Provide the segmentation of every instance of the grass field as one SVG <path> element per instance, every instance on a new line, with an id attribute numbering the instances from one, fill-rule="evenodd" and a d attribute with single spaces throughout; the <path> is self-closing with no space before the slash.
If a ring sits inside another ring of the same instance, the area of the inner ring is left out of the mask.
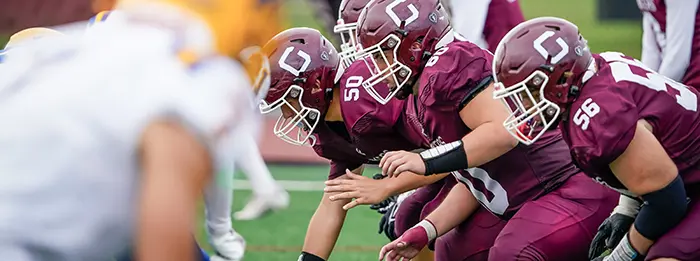
<path id="1" fill-rule="evenodd" d="M 241 222 L 234 222 L 234 227 L 246 238 L 248 245 L 246 261 L 259 261 L 296 260 L 302 245 L 308 221 L 316 207 L 322 193 L 318 191 L 291 191 L 291 205 L 289 209 L 269 215 L 257 221 Z M 640 52 L 641 26 L 638 22 L 625 22 L 601 23 L 595 20 L 595 0 L 565 1 L 539 0 L 520 0 L 525 13 L 528 18 L 540 16 L 559 16 L 570 20 L 579 25 L 581 31 L 588 40 L 591 47 L 595 52 L 614 50 L 623 52 L 632 56 L 639 57 Z M 342 233 L 331 260 L 347 261 L 376 260 L 377 251 L 386 240 L 382 235 L 377 234 L 377 225 L 380 215 L 366 207 L 360 207 L 350 211 Z M 328 166 L 271 166 L 272 173 L 278 180 L 323 181 L 328 173 Z M 317 27 L 312 15 L 310 6 L 303 0 L 289 0 L 287 9 L 291 25 Z M 250 193 L 247 189 L 235 191 L 234 210 L 242 208 Z M 199 238 L 206 248 L 210 250 L 206 242 L 203 230 L 200 229 Z M 8 38 L 0 37 L 0 45 Z M 245 178 L 241 174 L 236 178 Z M 374 174 L 368 170 L 366 174 Z"/>
<path id="2" fill-rule="evenodd" d="M 301 248 L 308 222 L 321 197 L 322 191 L 291 191 L 292 202 L 289 209 L 266 217 L 258 221 L 242 222 L 234 222 L 234 227 L 246 237 L 248 244 L 246 260 L 259 261 L 295 260 Z M 595 0 L 570 1 L 531 0 L 520 0 L 521 4 L 527 18 L 542 16 L 559 16 L 578 24 L 581 31 L 587 39 L 593 51 L 597 52 L 608 51 L 619 51 L 638 58 L 641 51 L 641 24 L 637 22 L 611 22 L 601 23 L 596 20 Z M 376 260 L 379 247 L 388 240 L 377 232 L 377 226 L 380 216 L 366 207 L 359 207 L 350 211 L 338 243 L 330 259 L 344 261 Z M 271 166 L 272 174 L 279 179 L 290 180 L 323 181 L 327 175 L 328 167 L 290 166 Z M 318 27 L 305 0 L 290 0 L 288 9 L 291 26 Z M 250 191 L 235 191 L 235 200 L 234 209 L 241 209 Z M 367 171 L 369 175 L 375 173 Z"/>

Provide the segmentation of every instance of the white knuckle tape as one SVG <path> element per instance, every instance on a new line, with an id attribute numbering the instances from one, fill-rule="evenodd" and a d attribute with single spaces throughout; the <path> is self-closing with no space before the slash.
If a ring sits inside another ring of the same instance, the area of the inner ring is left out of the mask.
<path id="1" fill-rule="evenodd" d="M 437 236 L 437 232 L 435 227 L 430 221 L 426 220 L 423 220 L 419 222 L 415 227 L 419 226 L 423 228 L 425 230 L 428 237 L 429 242 L 430 241 L 434 240 Z"/>
<path id="2" fill-rule="evenodd" d="M 618 206 L 615 207 L 612 213 L 613 214 L 620 214 L 635 218 L 637 214 L 638 214 L 641 203 L 638 201 L 627 196 L 621 195 L 619 201 Z"/>

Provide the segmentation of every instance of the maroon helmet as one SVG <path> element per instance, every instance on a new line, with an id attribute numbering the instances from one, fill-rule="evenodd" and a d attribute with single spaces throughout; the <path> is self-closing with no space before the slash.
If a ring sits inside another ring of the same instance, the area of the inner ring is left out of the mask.
<path id="1" fill-rule="evenodd" d="M 546 130 L 556 127 L 562 109 L 575 100 L 578 94 L 581 84 L 595 72 L 592 55 L 587 45 L 587 41 L 581 36 L 576 25 L 561 18 L 547 17 L 540 17 L 523 22 L 508 32 L 499 44 L 494 55 L 493 68 L 494 77 L 496 81 L 494 94 L 494 98 L 503 100 L 513 111 L 510 117 L 504 122 L 504 126 L 519 140 L 525 144 L 531 144 L 541 136 Z"/>
<path id="2" fill-rule="evenodd" d="M 363 82 L 363 86 L 371 96 L 381 103 L 386 104 L 392 97 L 405 98 L 410 91 L 411 86 L 405 84 L 420 73 L 428 60 L 435 51 L 438 43 L 444 37 L 452 31 L 447 12 L 439 0 L 375 0 L 369 4 L 365 13 L 361 16 L 357 26 L 359 43 L 364 48 L 362 56 L 357 58 L 373 64 L 367 64 L 373 76 Z M 376 90 L 377 84 L 383 81 L 389 81 L 390 90 Z M 397 96 L 400 90 L 401 94 Z"/>
<path id="3" fill-rule="evenodd" d="M 268 93 L 260 107 L 262 113 L 268 113 L 277 109 L 282 109 L 282 114 L 277 121 L 273 130 L 276 136 L 287 142 L 297 145 L 314 145 L 314 139 L 309 140 L 319 120 L 323 118 L 328 109 L 332 94 L 332 90 L 338 74 L 339 57 L 337 52 L 332 45 L 319 31 L 309 28 L 291 28 L 280 33 L 271 39 L 263 48 L 264 52 L 269 58 L 271 83 Z"/>
<path id="4" fill-rule="evenodd" d="M 339 54 L 343 66 L 348 67 L 355 59 L 355 54 L 361 50 L 361 48 L 357 41 L 356 33 L 357 23 L 361 14 L 372 0 L 343 0 L 340 5 L 337 24 L 334 28 L 334 32 L 340 35 L 342 43 L 340 46 L 341 50 Z"/>

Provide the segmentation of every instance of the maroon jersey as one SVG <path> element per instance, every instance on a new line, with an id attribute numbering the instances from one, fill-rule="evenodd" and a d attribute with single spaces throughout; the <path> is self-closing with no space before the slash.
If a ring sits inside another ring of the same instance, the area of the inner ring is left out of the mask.
<path id="1" fill-rule="evenodd" d="M 492 52 L 494 52 L 499 42 L 506 34 L 510 30 L 520 23 L 525 21 L 525 19 L 519 4 L 517 0 L 491 0 L 488 7 L 487 16 L 484 25 L 483 35 L 488 45 L 488 49 Z"/>
<path id="2" fill-rule="evenodd" d="M 680 174 L 687 186 L 700 182 L 700 171 L 696 166 L 700 158 L 700 116 L 697 112 L 698 106 L 698 92 L 648 69 L 640 62 L 622 54 L 609 52 L 594 56 L 598 70 L 597 74 L 585 82 L 577 99 L 568 110 L 568 116 L 561 124 L 561 129 L 567 142 L 571 148 L 573 158 L 587 174 L 608 185 L 625 193 L 624 187 L 609 169 L 609 165 L 623 153 L 633 138 L 638 120 L 645 119 L 653 128 L 653 133 L 677 166 Z"/>
<path id="3" fill-rule="evenodd" d="M 320 122 L 314 137 L 317 141 L 314 149 L 319 156 L 329 159 L 331 168 L 329 178 L 332 179 L 344 174 L 346 169 L 352 170 L 364 164 L 378 164 L 380 159 L 387 151 L 402 150 L 411 150 L 421 147 L 426 147 L 427 143 L 419 141 L 412 142 L 400 135 L 396 135 L 395 126 L 404 109 L 405 102 L 395 99 L 385 105 L 380 104 L 368 94 L 360 84 L 371 75 L 364 61 L 356 61 L 345 70 L 339 81 L 340 99 L 340 106 L 344 123 Z"/>
<path id="4" fill-rule="evenodd" d="M 461 120 L 459 112 L 470 99 L 492 83 L 491 68 L 492 55 L 487 51 L 467 41 L 454 41 L 439 49 L 428 63 L 420 77 L 418 95 L 408 99 L 406 115 L 408 128 L 425 135 L 432 141 L 432 147 L 460 139 L 471 131 Z M 504 218 L 509 218 L 525 203 L 547 193 L 557 187 L 568 178 L 579 171 L 572 163 L 567 146 L 562 140 L 559 132 L 554 131 L 546 135 L 538 142 L 531 146 L 520 145 L 498 158 L 477 168 L 454 172 L 454 176 L 469 187 L 476 199 L 492 212 Z"/>

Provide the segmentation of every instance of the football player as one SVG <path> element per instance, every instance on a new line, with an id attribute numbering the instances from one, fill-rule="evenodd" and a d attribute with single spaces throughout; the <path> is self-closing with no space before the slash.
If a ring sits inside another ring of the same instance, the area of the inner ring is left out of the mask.
<path id="1" fill-rule="evenodd" d="M 239 219 L 246 220 L 258 218 L 269 210 L 283 208 L 287 206 L 289 202 L 288 194 L 275 182 L 260 155 L 256 141 L 257 135 L 248 137 L 237 137 L 239 142 L 237 148 L 242 150 L 234 161 L 245 170 L 244 173 L 248 174 L 254 191 L 254 196 L 243 210 L 233 215 Z M 215 183 L 211 183 L 204 193 L 206 225 L 210 243 L 217 254 L 211 259 L 218 260 L 238 260 L 242 258 L 245 250 L 245 239 L 231 227 L 231 217 L 233 198 L 230 186 Z M 253 84 L 269 84 L 269 74 L 266 79 L 261 78 L 256 73 L 262 65 L 258 60 L 265 57 L 259 56 L 259 47 L 249 47 L 241 53 L 246 57 L 239 57 L 246 70 Z M 107 24 L 124 22 L 123 14 L 118 11 L 102 11 L 89 20 L 88 24 L 91 28 Z M 257 134 L 259 128 L 258 124 L 259 120 L 255 120 L 250 122 L 256 125 L 248 126 L 252 130 L 241 134 Z M 233 172 L 227 172 L 221 180 L 233 180 Z M 265 71 L 270 71 L 266 67 Z"/>
<path id="2" fill-rule="evenodd" d="M 600 228 L 591 246 L 591 258 L 597 257 L 608 247 L 614 248 L 609 255 L 594 260 L 700 260 L 700 229 L 697 221 L 700 217 L 698 202 L 700 198 L 700 156 L 700 116 L 698 112 L 698 92 L 658 73 L 631 57 L 615 52 L 592 54 L 575 24 L 559 18 L 545 17 L 527 21 L 510 31 L 497 48 L 493 70 L 497 85 L 494 95 L 512 105 L 513 113 L 504 124 L 507 130 L 523 143 L 528 144 L 539 142 L 542 130 L 559 127 L 571 150 L 572 157 L 588 175 L 620 192 L 619 206 Z M 520 131 L 528 129 L 540 130 L 532 133 Z"/>
<path id="3" fill-rule="evenodd" d="M 373 205 L 369 206 L 384 215 L 380 221 L 379 233 L 383 233 L 392 241 L 416 224 L 439 205 L 456 182 L 453 177 L 449 176 L 436 182 L 424 186 L 416 190 L 411 190 L 397 196 L 393 196 L 381 202 L 382 206 Z M 458 252 L 442 249 L 436 253 L 435 260 L 479 260 L 484 259 L 495 238 L 504 223 L 481 207 L 474 218 L 462 223 L 454 233 L 447 234 L 444 238 L 458 237 L 471 243 Z M 326 193 L 338 193 L 331 198 L 335 200 L 348 200 L 355 199 L 355 202 L 375 202 L 395 192 L 394 186 L 377 186 L 378 182 L 358 175 L 347 175 L 347 179 L 333 179 L 326 182 Z M 357 43 L 356 32 L 357 20 L 370 1 L 366 0 L 345 0 L 341 4 L 338 24 L 333 31 L 340 34 L 342 42 L 340 56 L 342 66 L 348 67 L 356 59 L 355 54 L 362 51 L 362 47 Z M 433 253 L 426 248 L 413 260 L 433 260 Z M 357 66 L 361 66 L 365 63 L 361 62 Z M 438 248 L 443 245 L 438 242 Z"/>
<path id="4" fill-rule="evenodd" d="M 519 4 L 517 0 L 476 0 L 472 1 L 454 0 L 447 1 L 450 6 L 451 15 L 450 18 L 455 30 L 463 36 L 469 41 L 479 46 L 492 52 L 494 51 L 498 43 L 509 30 L 525 20 Z"/>
<path id="5" fill-rule="evenodd" d="M 638 6 L 643 15 L 642 53 L 641 60 L 647 67 L 673 80 L 700 90 L 700 14 L 698 10 L 700 1 L 696 0 L 637 0 Z"/>
<path id="6" fill-rule="evenodd" d="M 339 65 L 340 59 L 337 52 L 330 42 L 317 31 L 309 28 L 292 28 L 277 35 L 269 42 L 276 47 L 265 46 L 265 53 L 270 57 L 272 86 L 261 109 L 265 113 L 281 110 L 281 115 L 272 129 L 276 136 L 292 144 L 312 147 L 318 155 L 331 160 L 329 179 L 364 179 L 372 181 L 365 184 L 371 189 L 386 191 L 386 195 L 374 199 L 360 198 L 354 201 L 333 198 L 337 193 L 326 192 L 309 224 L 300 260 L 327 260 L 336 241 L 345 218 L 346 210 L 356 205 L 378 203 L 390 195 L 397 194 L 439 180 L 441 176 L 432 177 L 408 178 L 398 181 L 376 181 L 361 176 L 364 163 L 377 164 L 385 151 L 397 148 L 412 149 L 427 145 L 426 140 L 418 135 L 408 139 L 396 134 L 394 128 L 402 111 L 403 102 L 398 100 L 383 107 L 364 92 L 360 84 L 368 72 L 364 62 L 355 62 L 346 69 Z M 393 188 L 387 191 L 384 187 Z"/>
<path id="7" fill-rule="evenodd" d="M 358 22 L 358 40 L 365 50 L 358 60 L 366 57 L 372 76 L 362 84 L 379 103 L 392 102 L 394 97 L 406 99 L 407 129 L 429 138 L 433 148 L 420 153 L 402 151 L 388 152 L 379 164 L 385 174 L 393 176 L 405 172 L 426 175 L 451 172 L 464 185 L 454 186 L 443 202 L 423 220 L 396 240 L 382 248 L 379 257 L 394 260 L 411 257 L 431 240 L 447 232 L 468 218 L 481 204 L 491 212 L 507 222 L 489 251 L 488 260 L 586 260 L 589 243 L 596 228 L 613 208 L 609 190 L 599 187 L 572 164 L 568 149 L 559 132 L 546 132 L 547 136 L 531 148 L 520 144 L 499 124 L 510 115 L 508 109 L 501 103 L 492 99 L 491 53 L 467 41 L 463 41 L 451 28 L 447 14 L 440 1 L 389 0 L 373 2 Z M 457 241 L 452 248 L 459 250 L 464 241 Z M 379 84 L 387 81 L 389 89 Z"/>
<path id="8" fill-rule="evenodd" d="M 191 226 L 194 221 L 197 198 L 215 171 L 230 171 L 229 161 L 235 157 L 235 138 L 248 130 L 244 127 L 254 114 L 251 104 L 252 94 L 243 67 L 226 57 L 238 55 L 243 47 L 253 44 L 247 41 L 247 24 L 256 22 L 255 9 L 256 1 L 200 1 L 178 0 L 147 1 L 125 0 L 118 7 L 126 16 L 125 23 L 108 28 L 93 30 L 90 37 L 69 37 L 39 43 L 27 69 L 3 78 L 0 94 L 3 121 L 9 123 L 0 132 L 1 201 L 5 210 L 0 213 L 0 260 L 104 260 L 118 254 L 134 242 L 138 260 L 192 260 L 197 251 L 191 243 Z M 10 61 L 6 65 L 14 68 L 18 64 Z M 42 159 L 42 164 L 31 163 L 38 158 Z M 267 87 L 257 90 L 264 93 Z"/>

